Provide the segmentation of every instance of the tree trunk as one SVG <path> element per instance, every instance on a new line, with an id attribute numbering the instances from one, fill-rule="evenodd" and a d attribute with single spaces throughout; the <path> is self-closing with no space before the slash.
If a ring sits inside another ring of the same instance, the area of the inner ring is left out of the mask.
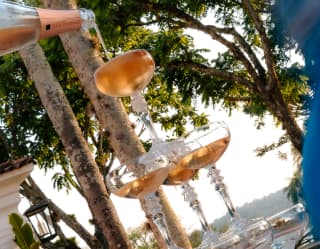
<path id="1" fill-rule="evenodd" d="M 31 77 L 34 82 L 43 104 L 53 125 L 63 144 L 70 160 L 75 174 L 83 190 L 90 208 L 92 212 L 95 223 L 101 230 L 108 241 L 110 248 L 131 248 L 129 241 L 124 229 L 121 224 L 113 205 L 106 190 L 102 177 L 85 140 L 82 136 L 80 128 L 61 87 L 54 76 L 42 50 L 37 43 L 21 50 L 20 53 Z"/>

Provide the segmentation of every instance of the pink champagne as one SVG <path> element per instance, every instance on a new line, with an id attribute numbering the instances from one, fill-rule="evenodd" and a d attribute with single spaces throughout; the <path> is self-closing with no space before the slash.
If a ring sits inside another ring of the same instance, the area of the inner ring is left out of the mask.
<path id="1" fill-rule="evenodd" d="M 195 176 L 200 169 L 206 167 L 215 163 L 222 155 L 225 151 L 230 141 L 230 137 L 228 136 L 211 143 L 205 146 L 203 146 L 189 153 L 181 158 L 174 164 L 170 168 L 168 176 L 164 184 L 169 185 L 177 185 L 182 183 L 190 179 Z"/>
<path id="2" fill-rule="evenodd" d="M 168 168 L 160 168 L 140 177 L 138 177 L 135 179 L 129 182 L 121 184 L 121 186 L 111 186 L 109 185 L 110 190 L 116 195 L 121 196 L 119 197 L 136 198 L 141 198 L 145 196 L 146 194 L 157 191 L 159 187 L 167 176 L 168 174 Z"/>
<path id="3" fill-rule="evenodd" d="M 147 51 L 142 49 L 132 50 L 114 58 L 103 65 L 95 71 L 95 82 L 98 89 L 103 93 L 107 95 L 118 97 L 129 96 L 136 92 L 140 92 L 150 81 L 153 75 L 155 68 L 155 63 L 151 55 Z"/>

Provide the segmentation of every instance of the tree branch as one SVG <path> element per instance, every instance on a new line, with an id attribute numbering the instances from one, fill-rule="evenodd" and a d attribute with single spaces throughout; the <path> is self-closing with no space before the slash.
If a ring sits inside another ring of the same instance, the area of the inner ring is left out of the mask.
<path id="1" fill-rule="evenodd" d="M 69 176 L 67 178 L 69 182 L 72 185 L 82 197 L 85 198 L 84 193 L 80 186 L 78 182 L 74 180 L 70 174 L 70 173 L 66 166 L 65 165 L 61 165 L 62 168 L 65 174 Z"/>
<path id="2" fill-rule="evenodd" d="M 231 96 L 228 96 L 224 97 L 225 100 L 231 102 L 248 102 L 252 101 L 252 98 L 250 97 L 244 97 L 238 96 L 240 97 Z"/>
<path id="3" fill-rule="evenodd" d="M 31 176 L 28 176 L 26 180 L 21 184 L 22 190 L 21 188 L 20 193 L 30 200 L 34 204 L 39 202 L 41 200 L 48 200 L 50 208 L 53 212 L 55 216 L 55 221 L 61 220 L 81 237 L 87 244 L 91 248 L 102 248 L 98 240 L 92 235 L 79 223 L 77 221 L 73 216 L 67 214 L 53 202 L 47 198 L 47 197 L 36 183 Z"/>
<path id="4" fill-rule="evenodd" d="M 303 133 L 293 117 L 289 111 L 287 106 L 281 94 L 273 57 L 270 44 L 261 20 L 258 15 L 254 10 L 249 0 L 244 0 L 243 4 L 245 9 L 249 12 L 249 15 L 253 20 L 255 27 L 258 31 L 261 37 L 262 47 L 264 54 L 267 67 L 268 82 L 266 82 L 265 74 L 262 74 L 262 65 L 257 68 L 260 75 L 257 72 L 254 66 L 259 65 L 257 58 L 253 57 L 251 49 L 243 44 L 244 40 L 235 33 L 233 33 L 234 37 L 239 43 L 247 54 L 244 54 L 240 48 L 235 43 L 228 40 L 222 34 L 232 33 L 230 29 L 226 28 L 222 29 L 212 25 L 205 25 L 196 19 L 174 6 L 166 4 L 161 4 L 147 3 L 143 6 L 152 13 L 163 12 L 167 13 L 166 19 L 170 18 L 171 22 L 176 23 L 182 27 L 195 29 L 203 32 L 211 36 L 212 39 L 217 41 L 227 47 L 232 53 L 235 58 L 240 61 L 247 71 L 250 76 L 251 76 L 260 97 L 269 108 L 273 115 L 279 119 L 283 124 L 288 133 L 295 148 L 300 152 L 302 147 Z M 253 64 L 251 62 L 247 57 L 248 56 L 252 60 Z"/>
<path id="5" fill-rule="evenodd" d="M 169 67 L 174 68 L 178 68 L 182 67 L 189 68 L 198 72 L 204 73 L 207 75 L 211 76 L 218 77 L 224 80 L 229 81 L 237 82 L 245 86 L 249 89 L 254 92 L 258 92 L 255 86 L 252 82 L 248 80 L 243 77 L 241 77 L 229 72 L 221 70 L 206 66 L 202 64 L 197 63 L 193 62 L 175 61 L 169 65 Z"/>
<path id="6" fill-rule="evenodd" d="M 243 0 L 243 5 L 245 10 L 247 10 L 247 13 L 251 18 L 261 38 L 262 46 L 264 53 L 265 62 L 268 69 L 269 80 L 266 86 L 266 90 L 273 88 L 276 85 L 278 85 L 278 79 L 277 75 L 275 71 L 275 64 L 271 50 L 271 46 L 270 46 L 268 37 L 267 36 L 266 31 L 263 25 L 263 23 L 257 12 L 254 9 L 252 5 L 249 0 Z"/>
<path id="7" fill-rule="evenodd" d="M 238 47 L 237 47 L 235 43 L 231 42 L 222 36 L 221 33 L 226 33 L 228 29 L 222 29 L 217 27 L 213 25 L 205 25 L 198 20 L 179 9 L 173 6 L 169 6 L 166 4 L 157 4 L 148 2 L 150 3 L 144 3 L 145 8 L 154 13 L 165 10 L 169 14 L 174 17 L 181 20 L 170 19 L 170 22 L 178 24 L 181 27 L 194 29 L 199 30 L 207 34 L 214 40 L 219 42 L 225 46 L 232 52 L 236 59 L 242 62 L 242 63 L 247 70 L 254 81 L 260 81 L 259 76 L 256 72 L 255 69 L 251 63 Z"/>
<path id="8" fill-rule="evenodd" d="M 265 70 L 256 56 L 252 49 L 242 36 L 233 28 L 229 28 L 231 29 L 223 29 L 222 31 L 226 33 L 226 34 L 230 34 L 234 36 L 234 37 L 239 43 L 239 44 L 247 54 L 255 67 L 261 78 L 267 78 L 265 77 L 266 73 Z"/>

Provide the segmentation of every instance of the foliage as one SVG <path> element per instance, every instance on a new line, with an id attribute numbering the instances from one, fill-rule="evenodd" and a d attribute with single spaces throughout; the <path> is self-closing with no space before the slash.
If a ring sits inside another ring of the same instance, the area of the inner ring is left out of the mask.
<path id="1" fill-rule="evenodd" d="M 156 241 L 155 240 L 151 231 L 147 224 L 145 224 L 137 228 L 133 229 L 129 232 L 129 238 L 132 243 L 134 249 L 157 249 L 159 248 Z"/>
<path id="2" fill-rule="evenodd" d="M 165 1 L 114 1 L 100 1 L 79 1 L 80 6 L 96 10 L 98 24 L 104 35 L 106 41 L 111 43 L 109 47 L 112 57 L 119 51 L 124 51 L 138 47 L 148 49 L 155 58 L 161 82 L 170 93 L 178 90 L 182 97 L 183 103 L 191 103 L 190 99 L 199 97 L 207 104 L 217 104 L 222 102 L 224 107 L 229 109 L 242 108 L 244 112 L 258 118 L 262 117 L 270 111 L 268 107 L 259 94 L 238 83 L 210 73 L 211 68 L 217 69 L 250 79 L 247 69 L 243 63 L 234 52 L 228 49 L 224 52 L 219 53 L 211 60 L 205 56 L 215 39 L 221 42 L 230 35 L 229 43 L 242 47 L 244 41 L 251 50 L 260 62 L 265 59 L 260 57 L 263 52 L 263 44 L 259 33 L 251 18 L 247 15 L 246 10 L 241 4 L 235 1 Z M 270 38 L 271 51 L 275 62 L 275 67 L 279 75 L 281 91 L 287 104 L 295 108 L 295 114 L 299 115 L 305 112 L 306 108 L 302 103 L 308 96 L 307 80 L 301 65 L 289 63 L 288 50 L 294 48 L 294 45 L 284 46 L 280 41 L 280 35 L 276 32 L 275 19 L 270 17 L 273 6 L 266 2 L 252 1 L 253 5 L 258 14 L 264 15 L 266 33 Z M 209 26 L 202 26 L 201 19 L 210 17 L 210 23 L 219 29 L 208 41 L 208 49 L 195 49 L 193 39 L 185 33 L 186 28 L 197 29 L 201 32 L 209 34 Z M 240 33 L 235 37 L 232 29 Z"/>
<path id="3" fill-rule="evenodd" d="M 15 242 L 19 247 L 21 249 L 39 249 L 40 247 L 40 243 L 34 239 L 33 234 L 33 232 L 29 224 L 23 222 L 23 220 L 18 214 L 14 213 L 13 213 L 9 215 L 9 223 L 11 224 L 13 232 L 15 236 Z"/>
<path id="4" fill-rule="evenodd" d="M 302 182 L 301 171 L 299 170 L 297 170 L 291 179 L 290 184 L 286 187 L 287 197 L 294 203 L 303 203 L 303 199 Z"/>
<path id="5" fill-rule="evenodd" d="M 202 232 L 198 230 L 194 230 L 194 232 L 193 230 L 189 236 L 189 239 L 191 243 L 192 247 L 192 248 L 196 248 L 201 244 L 202 238 Z"/>

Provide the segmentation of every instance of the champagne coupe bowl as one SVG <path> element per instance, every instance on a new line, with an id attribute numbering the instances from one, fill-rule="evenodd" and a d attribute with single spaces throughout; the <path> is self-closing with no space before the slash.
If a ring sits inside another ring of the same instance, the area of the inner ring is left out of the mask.
<path id="1" fill-rule="evenodd" d="M 119 97 L 132 96 L 139 92 L 143 90 L 145 86 L 149 83 L 153 75 L 155 68 L 155 64 L 153 58 L 146 50 L 138 49 L 127 52 L 112 59 L 98 68 L 94 75 L 95 82 L 98 89 L 103 93 L 110 96 Z"/>
<path id="2" fill-rule="evenodd" d="M 124 166 L 120 164 L 120 166 L 113 170 L 107 177 L 107 184 L 111 192 L 116 195 L 120 197 L 133 198 L 141 198 L 148 194 L 156 191 L 162 183 L 162 179 L 166 177 L 168 173 L 168 168 L 163 168 L 157 169 L 150 172 L 146 172 L 141 176 L 136 176 Z M 123 173 L 119 172 L 123 171 Z"/>
<path id="3" fill-rule="evenodd" d="M 169 164 L 167 155 L 170 153 L 177 144 L 176 142 L 166 142 L 153 145 L 150 150 L 146 153 L 142 154 L 138 159 L 136 163 L 136 172 L 129 171 L 123 164 L 111 170 L 107 177 L 107 183 L 112 193 L 113 193 L 121 197 L 138 198 L 143 197 L 148 194 L 156 191 L 163 182 L 165 178 L 167 178 L 169 171 L 168 163 Z"/>
<path id="4" fill-rule="evenodd" d="M 179 139 L 183 141 L 183 147 L 177 154 L 170 167 L 168 176 L 164 184 L 167 185 L 178 185 L 193 178 L 201 168 L 204 168 L 210 165 L 214 165 L 224 153 L 227 148 L 230 141 L 230 133 L 226 125 L 221 121 L 216 122 L 212 122 L 206 125 L 204 125 L 188 133 Z"/>

